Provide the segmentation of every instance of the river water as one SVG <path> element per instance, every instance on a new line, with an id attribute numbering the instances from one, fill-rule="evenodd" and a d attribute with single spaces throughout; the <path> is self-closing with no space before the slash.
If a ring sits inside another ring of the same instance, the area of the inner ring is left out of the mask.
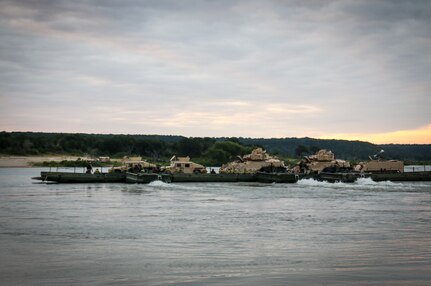
<path id="1" fill-rule="evenodd" d="M 167 184 L 157 182 L 146 185 L 104 184 L 33 184 L 30 177 L 38 175 L 41 169 L 0 169 L 0 285 L 7 285 L 427 285 L 431 284 L 431 182 L 407 183 L 373 182 L 365 178 L 353 184 L 323 183 L 307 180 L 294 184 L 223 183 Z"/>

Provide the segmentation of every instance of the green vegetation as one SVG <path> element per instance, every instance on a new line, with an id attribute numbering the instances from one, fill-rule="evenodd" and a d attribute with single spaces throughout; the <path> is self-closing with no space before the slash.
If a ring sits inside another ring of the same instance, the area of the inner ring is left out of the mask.
<path id="1" fill-rule="evenodd" d="M 245 146 L 235 142 L 231 141 L 220 141 L 216 142 L 206 150 L 203 154 L 202 158 L 195 160 L 200 163 L 207 166 L 219 166 L 223 164 L 233 160 L 239 155 L 244 155 L 249 153 L 253 150 L 254 146 Z"/>
<path id="2" fill-rule="evenodd" d="M 0 132 L 0 153 L 14 155 L 32 155 L 55 154 L 64 154 L 80 156 L 91 156 L 95 157 L 100 156 L 121 157 L 135 155 L 139 155 L 151 158 L 157 159 L 164 156 L 168 157 L 178 151 L 177 143 L 185 137 L 173 136 L 142 135 L 108 135 L 86 134 L 48 133 L 16 132 Z"/>
<path id="3" fill-rule="evenodd" d="M 390 144 L 386 145 L 377 145 L 366 142 L 339 140 L 328 140 L 308 138 L 287 138 L 267 139 L 245 138 L 225 138 L 193 137 L 154 135 L 111 135 L 89 134 L 49 133 L 17 132 L 0 132 L 0 154 L 15 155 L 43 155 L 48 154 L 86 156 L 96 157 L 101 156 L 109 156 L 113 158 L 120 158 L 124 156 L 141 156 L 152 162 L 165 164 L 172 155 L 189 156 L 196 162 L 209 166 L 220 165 L 234 159 L 239 155 L 250 153 L 253 148 L 257 146 L 262 147 L 270 153 L 293 162 L 297 158 L 315 153 L 318 149 L 328 149 L 333 151 L 337 158 L 359 161 L 368 159 L 369 155 L 375 154 L 381 150 L 385 149 L 384 158 L 389 159 L 409 160 L 413 162 L 419 162 L 431 161 L 431 144 L 413 145 Z M 76 166 L 82 163 L 74 162 Z"/>

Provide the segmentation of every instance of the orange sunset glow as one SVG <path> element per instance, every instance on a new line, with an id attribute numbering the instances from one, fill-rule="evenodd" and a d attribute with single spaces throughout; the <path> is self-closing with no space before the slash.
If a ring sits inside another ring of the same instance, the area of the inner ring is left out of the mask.
<path id="1" fill-rule="evenodd" d="M 323 136 L 318 137 L 324 139 L 333 139 L 356 140 L 365 141 L 370 142 L 376 144 L 392 144 L 390 143 L 399 144 L 431 144 L 431 124 L 430 124 L 421 128 L 410 130 L 402 130 L 390 132 L 380 133 L 354 133 L 334 134 L 330 134 Z"/>

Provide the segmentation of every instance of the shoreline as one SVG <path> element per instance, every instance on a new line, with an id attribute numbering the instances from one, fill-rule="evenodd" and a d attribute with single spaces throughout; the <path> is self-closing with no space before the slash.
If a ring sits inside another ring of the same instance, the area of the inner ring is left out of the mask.
<path id="1" fill-rule="evenodd" d="M 52 161 L 59 162 L 65 160 L 77 160 L 79 157 L 83 160 L 89 159 L 89 158 L 77 156 L 69 156 L 65 155 L 63 156 L 59 155 L 35 156 L 12 156 L 2 155 L 0 158 L 0 168 L 33 168 L 32 163 L 41 163 L 45 161 Z"/>

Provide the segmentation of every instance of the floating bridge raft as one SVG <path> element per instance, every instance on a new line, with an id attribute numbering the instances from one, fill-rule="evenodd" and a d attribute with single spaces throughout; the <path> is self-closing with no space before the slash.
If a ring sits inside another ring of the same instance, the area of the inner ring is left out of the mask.
<path id="1" fill-rule="evenodd" d="M 272 173 L 258 172 L 254 174 L 191 174 L 177 173 L 173 174 L 143 173 L 99 173 L 94 174 L 63 172 L 41 172 L 40 177 L 34 177 L 31 179 L 40 180 L 45 182 L 68 183 L 149 183 L 153 181 L 161 181 L 166 183 L 221 182 L 250 182 L 273 183 L 294 183 L 301 179 L 313 179 L 321 181 L 351 183 L 362 177 L 368 177 L 377 182 L 382 181 L 431 181 L 431 171 L 424 172 L 386 173 L 374 173 L 370 174 L 354 173 L 324 173 L 309 175 L 296 175 L 292 173 Z"/>
<path id="2" fill-rule="evenodd" d="M 393 173 L 372 173 L 370 176 L 373 180 L 377 182 L 382 181 L 431 181 L 431 171 L 423 171 L 419 172 L 415 172 Z"/>
<path id="3" fill-rule="evenodd" d="M 130 172 L 124 173 L 107 173 L 91 174 L 81 173 L 59 172 L 41 172 L 41 176 L 32 178 L 48 182 L 67 183 L 125 183 L 149 183 L 155 181 L 161 181 L 167 183 L 207 182 L 239 182 L 288 183 L 294 183 L 298 181 L 299 176 L 291 173 L 266 173 L 260 172 L 253 174 L 206 174 L 200 173 L 194 174 L 176 173 L 172 174 L 164 173 L 134 173 Z"/>
<path id="4" fill-rule="evenodd" d="M 176 173 L 172 174 L 162 173 L 133 173 L 129 172 L 115 173 L 97 173 L 91 174 L 83 173 L 61 172 L 41 172 L 40 177 L 34 177 L 31 179 L 40 180 L 45 182 L 68 183 L 149 183 L 155 181 L 161 181 L 167 183 L 192 183 L 201 182 L 205 183 L 218 182 L 250 182 L 273 183 L 294 183 L 301 179 L 314 179 L 319 181 L 338 182 L 350 183 L 354 182 L 359 178 L 370 178 L 374 181 L 431 181 L 431 171 L 423 172 L 387 173 L 329 173 L 321 172 L 320 174 L 298 175 L 291 173 L 276 172 L 272 173 L 260 172 L 253 174 L 205 174 L 201 173 L 195 174 Z"/>

